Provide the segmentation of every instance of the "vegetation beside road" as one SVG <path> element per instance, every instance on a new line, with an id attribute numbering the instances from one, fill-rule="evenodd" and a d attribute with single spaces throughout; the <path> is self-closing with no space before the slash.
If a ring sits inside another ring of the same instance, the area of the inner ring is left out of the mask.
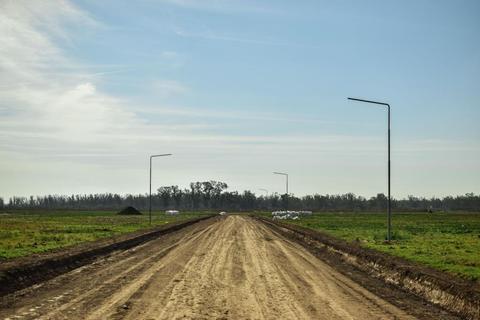
<path id="1" fill-rule="evenodd" d="M 363 246 L 381 251 L 413 261 L 444 271 L 456 274 L 468 279 L 480 281 L 480 213 L 453 212 L 449 213 L 393 213 L 392 223 L 393 239 L 390 243 L 385 242 L 386 232 L 386 215 L 382 213 L 351 213 L 319 213 L 296 220 L 285 220 L 286 222 L 318 230 L 345 240 L 358 242 Z"/>
<path id="2" fill-rule="evenodd" d="M 92 241 L 116 235 L 132 232 L 150 227 L 148 214 L 136 216 L 122 216 L 113 211 L 75 211 L 55 210 L 37 211 L 16 211 L 8 213 L 0 213 L 0 260 L 9 259 L 52 250 L 77 244 L 88 241 Z M 188 212 L 175 216 L 166 215 L 162 212 L 152 212 L 152 226 L 157 226 L 172 222 L 193 218 L 203 214 Z"/>

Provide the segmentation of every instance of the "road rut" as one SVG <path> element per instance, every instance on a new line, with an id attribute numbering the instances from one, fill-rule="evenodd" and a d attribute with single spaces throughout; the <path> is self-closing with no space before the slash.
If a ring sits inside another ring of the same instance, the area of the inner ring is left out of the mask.
<path id="1" fill-rule="evenodd" d="M 167 235 L 131 249 L 114 253 L 95 262 L 34 287 L 18 292 L 15 300 L 4 301 L 0 313 L 0 318 L 21 319 L 251 319 L 416 319 L 409 314 L 365 289 L 306 251 L 303 247 L 279 235 L 263 224 L 245 216 L 233 215 L 211 221 L 203 221 L 173 234 Z"/>

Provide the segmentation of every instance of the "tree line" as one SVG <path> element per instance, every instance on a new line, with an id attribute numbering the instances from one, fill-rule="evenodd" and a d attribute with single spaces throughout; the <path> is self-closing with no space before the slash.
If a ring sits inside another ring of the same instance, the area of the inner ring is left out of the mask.
<path id="1" fill-rule="evenodd" d="M 258 195 L 248 190 L 242 192 L 234 191 L 229 191 L 226 183 L 218 181 L 205 181 L 203 182 L 191 182 L 189 188 L 182 189 L 177 186 L 165 186 L 158 188 L 156 193 L 152 195 L 152 209 L 157 210 L 175 209 L 180 210 L 213 210 L 236 211 L 261 210 L 281 210 L 287 208 L 291 210 L 331 211 L 384 211 L 387 204 L 387 198 L 383 193 L 367 198 L 350 193 L 339 195 L 324 195 L 316 194 L 299 197 L 284 194 Z M 56 209 L 101 210 L 119 210 L 127 206 L 133 206 L 140 210 L 148 210 L 149 194 L 125 195 L 105 193 L 101 194 L 69 195 L 54 195 L 22 197 L 12 197 L 5 201 L 0 197 L 0 210 L 17 209 Z M 480 211 L 480 196 L 472 193 L 458 196 L 449 196 L 441 198 L 428 198 L 409 196 L 404 199 L 392 199 L 392 209 L 397 210 L 442 211 L 455 210 Z"/>

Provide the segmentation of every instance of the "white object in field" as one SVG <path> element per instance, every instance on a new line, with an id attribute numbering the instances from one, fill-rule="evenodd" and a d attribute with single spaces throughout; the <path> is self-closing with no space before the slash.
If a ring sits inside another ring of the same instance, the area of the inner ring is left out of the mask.
<path id="1" fill-rule="evenodd" d="M 302 216 L 312 215 L 312 211 L 275 211 L 273 212 L 272 213 L 272 218 L 275 219 L 281 219 L 279 220 L 290 219 L 297 220 Z"/>
<path id="2" fill-rule="evenodd" d="M 225 212 L 220 212 L 219 215 L 223 215 L 221 216 L 228 214 Z"/>
<path id="3" fill-rule="evenodd" d="M 168 210 L 164 212 L 168 215 L 178 215 L 180 212 L 177 210 Z"/>

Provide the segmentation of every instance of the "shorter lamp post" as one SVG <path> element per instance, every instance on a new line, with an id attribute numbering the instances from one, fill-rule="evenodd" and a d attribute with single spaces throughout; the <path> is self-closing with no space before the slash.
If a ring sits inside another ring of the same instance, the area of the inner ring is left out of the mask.
<path id="1" fill-rule="evenodd" d="M 286 211 L 288 211 L 288 198 L 289 194 L 288 187 L 288 175 L 287 173 L 277 172 L 273 172 L 273 174 L 282 175 L 286 177 Z"/>
<path id="2" fill-rule="evenodd" d="M 159 157 L 170 156 L 173 154 L 160 154 L 156 155 L 151 155 L 150 158 L 150 168 L 149 173 L 150 171 L 149 180 L 149 222 L 150 226 L 152 222 L 152 215 L 151 211 L 152 207 L 152 197 L 151 193 L 152 185 L 152 158 Z"/>

